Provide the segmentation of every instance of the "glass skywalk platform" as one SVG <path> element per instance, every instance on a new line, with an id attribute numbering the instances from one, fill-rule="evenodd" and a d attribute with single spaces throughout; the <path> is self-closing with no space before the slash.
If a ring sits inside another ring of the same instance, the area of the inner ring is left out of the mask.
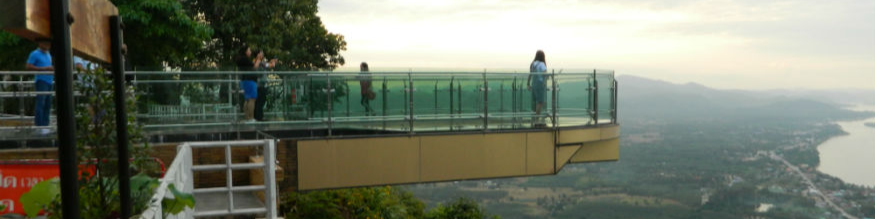
<path id="1" fill-rule="evenodd" d="M 196 72 L 128 72 L 132 79 L 129 83 L 139 96 L 137 120 L 153 141 L 164 141 L 165 136 L 184 136 L 213 134 L 241 136 L 240 133 L 271 132 L 275 135 L 326 137 L 369 134 L 402 134 L 444 132 L 497 132 L 519 130 L 564 128 L 616 124 L 616 100 L 617 86 L 612 70 L 584 70 L 575 72 L 549 72 L 542 75 L 545 80 L 545 102 L 540 114 L 536 114 L 532 90 L 528 87 L 529 73 L 477 72 L 283 72 L 269 71 L 247 72 L 210 71 Z M 32 127 L 33 119 L 28 111 L 37 92 L 33 91 L 33 75 L 41 72 L 0 72 L 7 76 L 0 95 L 3 105 L 18 105 L 17 109 L 3 108 L 6 112 L 0 116 L 0 140 L 5 145 L 17 145 L 31 147 L 50 146 L 55 135 L 40 133 L 40 129 L 53 127 Z M 258 90 L 263 96 L 263 121 L 246 122 L 242 111 L 243 95 L 239 79 L 244 75 L 258 75 Z M 362 86 L 367 82 L 371 83 L 372 100 L 363 96 Z M 78 102 L 88 99 L 80 96 Z"/>

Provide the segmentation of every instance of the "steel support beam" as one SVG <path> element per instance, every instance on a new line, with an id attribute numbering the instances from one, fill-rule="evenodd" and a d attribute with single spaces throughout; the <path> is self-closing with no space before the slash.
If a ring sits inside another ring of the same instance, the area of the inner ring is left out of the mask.
<path id="1" fill-rule="evenodd" d="M 69 5 L 67 0 L 49 0 L 50 16 L 50 25 L 52 40 L 51 52 L 53 56 L 57 103 L 57 131 L 59 146 L 58 153 L 61 189 L 62 218 L 75 219 L 80 219 L 78 185 L 78 164 L 76 150 L 76 144 L 74 112 L 72 66 L 72 53 L 70 31 L 70 26 L 72 19 L 69 13 Z"/>

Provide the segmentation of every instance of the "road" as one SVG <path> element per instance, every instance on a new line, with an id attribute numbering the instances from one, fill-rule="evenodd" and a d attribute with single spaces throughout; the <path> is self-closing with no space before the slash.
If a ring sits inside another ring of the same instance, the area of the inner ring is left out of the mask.
<path id="1" fill-rule="evenodd" d="M 783 157 L 776 155 L 773 150 L 770 154 L 771 159 L 781 161 L 800 176 L 808 185 L 810 190 L 811 189 L 818 191 L 817 194 L 829 205 L 837 211 L 841 213 L 845 218 L 854 219 L 860 219 L 849 214 L 839 207 L 825 194 L 819 189 L 816 186 L 798 167 L 785 160 Z"/>

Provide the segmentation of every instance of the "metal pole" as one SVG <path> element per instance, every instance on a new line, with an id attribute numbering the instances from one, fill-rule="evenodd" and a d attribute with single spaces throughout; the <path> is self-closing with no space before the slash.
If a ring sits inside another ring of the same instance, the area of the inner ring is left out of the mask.
<path id="1" fill-rule="evenodd" d="M 453 87 L 454 83 L 454 76 L 451 76 L 451 78 L 449 86 L 449 94 L 450 106 L 449 104 L 450 121 L 449 130 L 451 131 L 453 130 L 454 122 L 453 110 L 454 108 L 454 91 Z"/>
<path id="2" fill-rule="evenodd" d="M 326 76 L 327 80 L 327 86 L 326 95 L 327 99 L 328 123 L 328 136 L 330 137 L 332 134 L 332 105 L 332 96 L 331 94 L 333 90 L 333 88 L 331 84 L 331 78 L 330 76 Z"/>
<path id="3" fill-rule="evenodd" d="M 434 91 L 434 110 L 433 114 L 437 114 L 439 113 L 438 106 L 438 80 L 435 80 Z"/>
<path id="4" fill-rule="evenodd" d="M 596 75 L 596 70 L 594 69 L 592 74 L 593 80 L 593 89 L 592 87 L 593 93 L 593 121 L 595 125 L 598 125 L 598 81 Z"/>
<path id="5" fill-rule="evenodd" d="M 49 2 L 52 43 L 51 51 L 53 58 L 55 73 L 57 108 L 57 119 L 59 147 L 58 152 L 62 205 L 62 218 L 75 219 L 80 219 L 78 175 L 78 164 L 76 152 L 76 146 L 73 91 L 71 38 L 69 25 L 72 21 L 69 12 L 68 0 L 50 0 Z"/>
<path id="6" fill-rule="evenodd" d="M 500 112 L 504 112 L 505 111 L 503 103 L 504 99 L 504 85 L 503 80 L 501 84 L 500 83 L 499 98 Z"/>
<path id="7" fill-rule="evenodd" d="M 130 181 L 128 141 L 126 103 L 126 87 L 124 77 L 124 62 L 122 57 L 121 48 L 122 43 L 121 18 L 118 16 L 110 16 L 110 21 L 112 66 L 112 70 L 114 89 L 114 98 L 116 109 L 117 154 L 118 158 L 118 174 L 120 198 L 121 212 L 120 218 L 130 218 L 132 205 L 131 201 L 130 186 Z"/>
<path id="8" fill-rule="evenodd" d="M 412 71 L 410 71 L 409 73 L 408 71 L 409 88 L 408 92 L 409 98 L 408 104 L 409 110 L 409 133 L 412 134 L 414 133 L 414 126 L 413 128 L 414 122 L 414 102 L 413 98 L 414 86 L 412 78 Z"/>
<path id="9" fill-rule="evenodd" d="M 511 105 L 512 103 L 512 109 L 511 109 L 514 115 L 514 121 L 516 121 L 517 103 L 516 99 L 517 97 L 516 93 L 517 89 L 517 79 L 515 75 L 511 86 L 512 96 Z"/>
<path id="10" fill-rule="evenodd" d="M 551 118 L 553 127 L 554 129 L 557 128 L 558 122 L 557 124 L 557 119 L 558 97 L 558 86 L 556 82 L 555 72 L 555 68 L 552 72 L 551 78 L 552 86 L 552 99 L 551 97 L 552 105 L 552 114 Z"/>
<path id="11" fill-rule="evenodd" d="M 615 78 L 614 80 L 613 97 L 613 102 L 612 100 L 613 106 L 613 124 L 616 124 L 618 120 L 618 83 Z"/>
<path id="12" fill-rule="evenodd" d="M 450 104 L 450 108 L 449 106 L 451 117 L 453 113 L 454 103 L 454 98 L 453 100 L 454 91 L 453 87 L 454 83 L 454 76 L 451 76 L 451 78 L 449 88 Z"/>
<path id="13" fill-rule="evenodd" d="M 462 112 L 462 97 L 461 80 L 460 82 L 457 86 L 457 91 L 458 107 L 457 105 L 458 110 L 457 114 L 461 114 Z"/>
<path id="14" fill-rule="evenodd" d="M 275 151 L 276 145 L 276 141 L 272 140 L 266 140 L 267 146 L 265 150 L 267 151 L 263 152 L 266 172 L 264 175 L 266 188 L 268 190 L 265 194 L 265 199 L 267 210 L 267 218 L 273 219 L 278 217 L 277 207 L 277 203 L 276 175 L 276 162 L 275 164 L 276 156 Z"/>
<path id="15" fill-rule="evenodd" d="M 483 97 L 483 106 L 484 104 L 483 111 L 483 130 L 486 131 L 488 130 L 488 115 L 489 111 L 488 106 L 488 93 L 489 89 L 488 84 L 488 80 L 486 74 L 487 73 L 483 73 L 483 86 L 482 90 L 483 94 L 482 99 Z"/>
<path id="16" fill-rule="evenodd" d="M 382 105 L 382 113 L 381 113 L 383 118 L 379 118 L 382 122 L 382 130 L 386 130 L 387 121 L 386 123 L 385 117 L 387 114 L 386 109 L 387 111 L 387 98 L 388 100 L 387 93 L 387 80 L 385 75 L 383 78 L 383 80 L 381 93 L 382 95 L 381 99 Z"/>

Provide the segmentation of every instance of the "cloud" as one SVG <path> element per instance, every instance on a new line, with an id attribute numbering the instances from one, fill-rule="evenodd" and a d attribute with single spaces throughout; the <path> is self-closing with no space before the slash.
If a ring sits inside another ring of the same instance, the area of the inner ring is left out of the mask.
<path id="1" fill-rule="evenodd" d="M 763 89 L 804 87 L 815 88 L 834 88 L 847 87 L 875 89 L 875 19 L 875 0 L 838 0 L 825 2 L 812 0 L 778 1 L 745 0 L 663 1 L 628 0 L 624 1 L 569 0 L 559 1 L 497 0 L 468 1 L 462 0 L 434 1 L 402 0 L 333 0 L 320 2 L 320 15 L 330 31 L 344 34 L 349 44 L 345 57 L 352 63 L 362 60 L 394 67 L 415 67 L 524 68 L 536 49 L 546 50 L 551 68 L 612 68 L 621 73 L 640 74 L 679 82 L 694 81 L 718 87 Z"/>

